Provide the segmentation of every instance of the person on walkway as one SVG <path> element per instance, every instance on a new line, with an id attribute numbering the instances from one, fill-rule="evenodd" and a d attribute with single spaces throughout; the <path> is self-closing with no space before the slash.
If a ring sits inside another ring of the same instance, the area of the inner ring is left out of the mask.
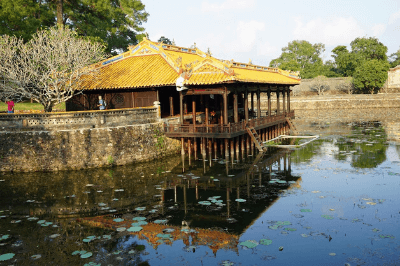
<path id="1" fill-rule="evenodd" d="M 14 113 L 14 102 L 12 100 L 6 99 L 6 103 L 8 107 L 8 113 Z"/>
<path id="2" fill-rule="evenodd" d="M 100 110 L 105 110 L 106 103 L 105 102 L 102 98 L 101 94 L 99 97 L 99 104 L 98 105 Z"/>

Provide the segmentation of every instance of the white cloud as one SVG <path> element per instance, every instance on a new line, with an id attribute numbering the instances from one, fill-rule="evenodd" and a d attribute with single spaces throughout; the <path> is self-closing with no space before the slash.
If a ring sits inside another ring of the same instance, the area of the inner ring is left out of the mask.
<path id="1" fill-rule="evenodd" d="M 391 24 L 395 23 L 399 18 L 400 20 L 400 10 L 395 13 L 391 14 L 390 19 L 389 17 L 389 22 L 387 23 Z"/>
<path id="2" fill-rule="evenodd" d="M 317 18 L 308 22 L 304 22 L 302 18 L 296 18 L 295 21 L 296 25 L 294 29 L 294 36 L 296 39 L 308 41 L 312 43 L 318 43 L 320 42 L 328 46 L 333 46 L 341 44 L 348 44 L 357 37 L 365 35 L 364 31 L 353 17 L 343 18 L 345 17 L 334 17 L 336 18 L 328 19 Z"/>
<path id="3" fill-rule="evenodd" d="M 386 29 L 386 25 L 384 24 L 377 24 L 372 27 L 372 36 L 377 37 L 378 37 L 384 33 Z"/>
<path id="4" fill-rule="evenodd" d="M 227 49 L 232 52 L 250 52 L 253 48 L 256 43 L 259 32 L 265 30 L 265 23 L 257 21 L 253 20 L 248 22 L 239 21 L 236 30 L 236 37 L 234 41 L 227 45 Z"/>
<path id="5" fill-rule="evenodd" d="M 214 3 L 210 3 L 207 1 L 202 2 L 202 11 L 205 12 L 217 12 L 226 10 L 237 9 L 244 9 L 253 7 L 255 4 L 255 0 L 225 0 L 225 1 L 219 4 Z"/>

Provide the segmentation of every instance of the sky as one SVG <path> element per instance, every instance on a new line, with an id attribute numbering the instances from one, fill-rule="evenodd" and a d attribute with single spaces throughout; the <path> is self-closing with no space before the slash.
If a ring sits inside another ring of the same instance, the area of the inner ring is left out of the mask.
<path id="1" fill-rule="evenodd" d="M 381 42 L 388 47 L 388 56 L 400 49 L 400 0 L 253 0 L 142 0 L 146 10 L 149 14 L 148 21 L 143 24 L 150 40 L 157 41 L 162 35 L 175 42 L 176 46 L 189 47 L 194 45 L 204 52 L 209 48 L 215 58 L 247 63 L 251 60 L 253 64 L 268 66 L 271 60 L 277 58 L 281 55 L 283 47 L 287 47 L 289 42 L 296 40 L 305 40 L 313 44 L 318 43 L 324 43 L 326 51 L 321 55 L 324 61 L 331 60 L 332 50 L 339 45 L 347 45 L 350 51 L 350 44 L 356 37 L 376 37 Z"/>

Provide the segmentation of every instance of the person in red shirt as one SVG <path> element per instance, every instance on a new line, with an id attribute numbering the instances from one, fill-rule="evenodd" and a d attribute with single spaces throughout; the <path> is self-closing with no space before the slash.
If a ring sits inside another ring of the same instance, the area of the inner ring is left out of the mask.
<path id="1" fill-rule="evenodd" d="M 14 113 L 14 102 L 11 100 L 7 99 L 6 102 L 6 103 L 8 106 L 8 113 Z"/>

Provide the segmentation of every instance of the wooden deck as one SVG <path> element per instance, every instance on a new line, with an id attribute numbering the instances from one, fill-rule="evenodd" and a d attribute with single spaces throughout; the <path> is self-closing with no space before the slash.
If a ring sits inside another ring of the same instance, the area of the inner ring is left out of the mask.
<path id="1" fill-rule="evenodd" d="M 247 123 L 244 120 L 237 123 L 219 124 L 211 124 L 207 125 L 203 124 L 176 124 L 164 125 L 164 129 L 166 137 L 195 137 L 218 138 L 224 139 L 225 138 L 233 138 L 242 135 L 247 134 L 246 127 L 252 127 L 256 130 L 263 129 L 275 125 L 282 123 L 286 123 L 286 117 L 290 118 L 294 118 L 294 111 L 283 113 L 278 115 L 268 116 L 258 118 L 250 119 Z"/>

